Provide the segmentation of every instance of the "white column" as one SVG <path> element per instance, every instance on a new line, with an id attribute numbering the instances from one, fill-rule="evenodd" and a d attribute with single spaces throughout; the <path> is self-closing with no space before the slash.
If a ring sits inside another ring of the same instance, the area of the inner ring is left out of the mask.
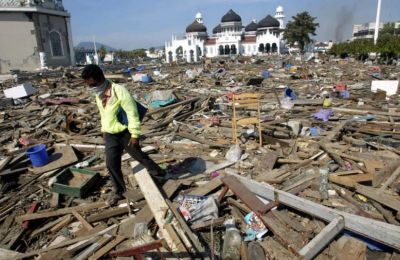
<path id="1" fill-rule="evenodd" d="M 280 53 L 280 41 L 278 41 L 277 44 L 277 51 L 279 55 Z"/>
<path id="2" fill-rule="evenodd" d="M 378 37 L 379 31 L 380 12 L 381 6 L 381 0 L 378 0 L 377 12 L 376 19 L 375 27 L 374 38 L 374 44 L 376 45 Z"/>
<path id="3" fill-rule="evenodd" d="M 75 64 L 75 56 L 73 43 L 72 38 L 72 32 L 70 22 L 70 17 L 66 17 L 66 21 L 68 36 L 68 41 L 70 53 L 70 57 L 71 65 L 74 66 Z"/>
<path id="4" fill-rule="evenodd" d="M 191 61 L 191 53 L 189 48 L 187 51 L 186 60 L 189 64 Z"/>

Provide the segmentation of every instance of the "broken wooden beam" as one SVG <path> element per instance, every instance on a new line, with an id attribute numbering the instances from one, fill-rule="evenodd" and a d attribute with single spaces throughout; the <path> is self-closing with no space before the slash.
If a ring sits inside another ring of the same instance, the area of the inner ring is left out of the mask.
<path id="1" fill-rule="evenodd" d="M 255 212 L 262 214 L 266 212 L 266 204 L 264 203 L 240 182 L 238 179 L 233 176 L 228 176 L 221 179 L 221 180 L 242 202 L 252 210 Z"/>
<path id="2" fill-rule="evenodd" d="M 109 255 L 111 257 L 128 257 L 135 256 L 135 257 L 139 255 L 147 252 L 153 250 L 163 247 L 165 242 L 164 239 L 159 239 L 161 240 L 156 240 L 145 244 L 128 249 L 124 249 L 124 250 L 110 252 Z"/>
<path id="3" fill-rule="evenodd" d="M 174 240 L 178 235 L 172 231 L 172 229 L 167 230 L 166 226 L 166 222 L 165 218 L 166 212 L 169 208 L 150 175 L 144 167 L 137 161 L 134 161 L 130 164 L 132 169 L 135 173 L 134 176 L 142 192 L 153 215 L 162 233 L 164 238 L 170 249 L 174 252 L 178 251 L 179 242 Z"/>
<path id="4" fill-rule="evenodd" d="M 78 212 L 83 212 L 95 209 L 103 208 L 109 206 L 104 202 L 95 202 L 93 203 L 81 205 L 74 207 L 65 208 L 51 211 L 45 211 L 29 214 L 22 215 L 15 218 L 15 221 L 20 222 L 22 222 L 28 220 L 47 218 L 69 214 L 71 214 L 74 210 Z"/>
<path id="5" fill-rule="evenodd" d="M 318 234 L 305 246 L 299 251 L 299 254 L 302 259 L 308 260 L 312 259 L 325 247 L 329 244 L 331 240 L 335 237 L 343 230 L 344 226 L 344 221 L 342 217 L 338 217 L 333 220 Z"/>
<path id="6" fill-rule="evenodd" d="M 114 239 L 102 247 L 91 256 L 87 259 L 91 260 L 95 260 L 99 259 L 110 251 L 118 245 L 123 241 L 125 240 L 125 238 L 121 236 L 116 236 Z"/>
<path id="7" fill-rule="evenodd" d="M 400 249 L 400 227 L 383 222 L 363 217 L 337 210 L 329 208 L 319 204 L 299 197 L 284 191 L 276 189 L 270 185 L 264 184 L 251 180 L 245 178 L 239 175 L 229 173 L 236 177 L 249 189 L 257 195 L 268 200 L 276 200 L 287 206 L 311 215 L 330 222 L 339 216 L 342 216 L 344 220 L 345 229 L 349 230 L 376 241 L 396 249 Z"/>
<path id="8" fill-rule="evenodd" d="M 398 213 L 400 210 L 400 203 L 399 196 L 393 196 L 384 194 L 381 190 L 366 186 L 357 184 L 355 187 L 357 192 L 384 205 L 397 211 Z"/>
<path id="9" fill-rule="evenodd" d="M 128 214 L 129 210 L 129 207 L 127 206 L 125 207 L 118 207 L 112 208 L 105 210 L 99 212 L 94 214 L 87 217 L 87 222 L 92 223 L 100 221 L 113 217 L 125 214 Z"/>

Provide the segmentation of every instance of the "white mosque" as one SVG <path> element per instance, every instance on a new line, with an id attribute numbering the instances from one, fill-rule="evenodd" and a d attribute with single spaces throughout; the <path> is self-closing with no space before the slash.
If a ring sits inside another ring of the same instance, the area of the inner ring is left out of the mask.
<path id="1" fill-rule="evenodd" d="M 210 37 L 207 33 L 207 29 L 203 22 L 202 13 L 197 13 L 193 22 L 186 29 L 186 35 L 180 38 L 173 35 L 171 41 L 165 44 L 167 62 L 182 60 L 189 62 L 197 62 L 203 57 L 215 57 L 225 55 L 240 55 L 247 56 L 280 53 L 283 45 L 282 40 L 283 29 L 285 28 L 284 21 L 284 11 L 282 6 L 278 6 L 276 10 L 275 17 L 268 15 L 258 22 L 254 19 L 251 23 L 244 27 L 240 16 L 231 9 L 221 19 L 221 23 L 214 28 Z"/>

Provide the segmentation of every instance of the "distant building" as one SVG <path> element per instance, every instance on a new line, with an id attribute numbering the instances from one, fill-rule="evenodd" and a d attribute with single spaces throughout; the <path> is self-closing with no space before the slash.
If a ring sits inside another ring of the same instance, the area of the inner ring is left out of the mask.
<path id="1" fill-rule="evenodd" d="M 0 73 L 6 73 L 13 69 L 24 70 L 32 70 L 45 67 L 69 66 L 75 63 L 70 22 L 70 15 L 64 8 L 62 4 L 62 0 L 0 0 Z"/>
<path id="2" fill-rule="evenodd" d="M 164 51 L 159 49 L 154 49 L 154 51 L 152 52 L 149 50 L 144 51 L 146 52 L 146 56 L 149 58 L 153 59 L 162 58 L 164 54 Z"/>
<path id="3" fill-rule="evenodd" d="M 241 17 L 231 9 L 221 19 L 221 23 L 214 28 L 210 37 L 207 33 L 207 29 L 203 22 L 202 14 L 197 13 L 193 22 L 186 29 L 186 34 L 182 37 L 172 36 L 172 41 L 166 42 L 165 46 L 166 52 L 166 61 L 169 62 L 180 60 L 185 60 L 188 62 L 197 62 L 203 57 L 215 57 L 227 55 L 239 55 L 248 56 L 277 53 L 279 54 L 283 45 L 282 40 L 282 32 L 285 27 L 284 22 L 284 9 L 279 5 L 276 10 L 275 17 L 268 15 L 258 22 L 255 19 L 246 26 L 243 26 Z"/>
<path id="4" fill-rule="evenodd" d="M 374 21 L 369 23 L 361 24 L 355 24 L 353 25 L 353 29 L 352 40 L 361 39 L 374 39 L 375 25 Z M 384 24 L 383 22 L 379 23 L 379 29 L 382 29 Z"/>
<path id="5" fill-rule="evenodd" d="M 316 42 L 314 45 L 314 51 L 317 52 L 321 53 L 325 53 L 331 49 L 333 45 L 333 42 L 331 41 L 327 41 L 329 42 Z"/>
<path id="6" fill-rule="evenodd" d="M 374 21 L 369 23 L 361 24 L 355 24 L 353 25 L 353 29 L 352 40 L 361 39 L 373 39 L 374 37 L 375 29 L 375 25 Z M 393 34 L 400 35 L 400 22 L 395 22 L 394 24 L 395 29 L 393 33 Z M 380 24 L 379 22 L 379 31 L 383 28 L 385 23 L 381 22 Z"/>

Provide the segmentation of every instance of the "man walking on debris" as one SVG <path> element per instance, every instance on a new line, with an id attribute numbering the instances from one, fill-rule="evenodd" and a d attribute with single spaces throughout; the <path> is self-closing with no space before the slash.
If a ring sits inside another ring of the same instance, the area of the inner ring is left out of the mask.
<path id="1" fill-rule="evenodd" d="M 96 92 L 96 101 L 101 117 L 101 130 L 104 134 L 106 153 L 106 164 L 116 191 L 108 198 L 108 204 L 112 206 L 116 204 L 119 200 L 123 198 L 123 194 L 126 190 L 123 176 L 121 168 L 121 157 L 124 149 L 136 160 L 146 168 L 153 177 L 164 177 L 165 173 L 149 156 L 142 151 L 139 144 L 140 128 L 141 124 L 136 102 L 125 87 L 106 80 L 101 68 L 96 65 L 89 65 L 84 68 L 81 75 L 87 85 L 94 88 Z M 121 109 L 128 122 L 121 122 L 120 116 Z"/>

